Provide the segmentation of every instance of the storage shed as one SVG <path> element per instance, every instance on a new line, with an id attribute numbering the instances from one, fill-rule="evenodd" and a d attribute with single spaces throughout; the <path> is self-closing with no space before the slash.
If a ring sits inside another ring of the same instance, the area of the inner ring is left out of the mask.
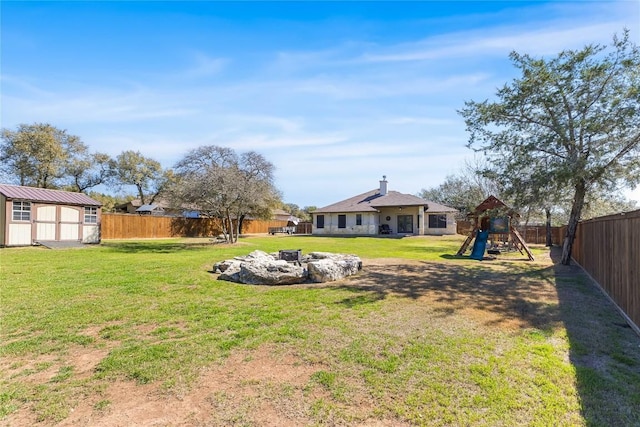
<path id="1" fill-rule="evenodd" d="M 40 242 L 67 242 L 100 243 L 101 203 L 81 193 L 3 184 L 0 184 L 0 246 L 23 246 L 36 244 Z"/>

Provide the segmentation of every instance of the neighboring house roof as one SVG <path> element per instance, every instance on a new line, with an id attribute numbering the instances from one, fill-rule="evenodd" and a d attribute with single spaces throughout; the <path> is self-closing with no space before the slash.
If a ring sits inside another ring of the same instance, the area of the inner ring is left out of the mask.
<path id="1" fill-rule="evenodd" d="M 273 211 L 273 215 L 274 217 L 279 216 L 289 217 L 291 214 L 288 212 L 282 209 L 274 209 Z"/>
<path id="2" fill-rule="evenodd" d="M 199 211 L 198 207 L 191 205 L 182 205 L 181 207 L 177 208 L 173 206 L 170 201 L 160 198 L 155 198 L 152 203 L 148 203 L 145 205 L 150 205 L 161 208 L 166 211 L 177 211 L 182 210 L 195 211 Z M 130 201 L 117 205 L 114 207 L 116 211 L 130 211 L 129 207 L 136 208 L 132 210 L 138 211 L 139 208 L 144 205 L 140 199 L 133 199 Z"/>
<path id="3" fill-rule="evenodd" d="M 301 221 L 300 218 L 298 218 L 292 215 L 288 212 L 282 209 L 274 209 L 272 215 L 273 215 L 273 219 L 286 221 L 294 223 L 294 225 L 296 225 Z"/>
<path id="4" fill-rule="evenodd" d="M 376 189 L 318 209 L 312 213 L 364 212 L 372 212 L 384 207 L 409 206 L 425 206 L 425 211 L 430 212 L 455 212 L 458 210 L 423 199 L 413 195 L 405 194 L 395 191 L 388 191 L 385 195 L 381 195 L 379 189 Z"/>
<path id="5" fill-rule="evenodd" d="M 116 206 L 116 208 L 125 209 L 129 204 L 133 207 L 138 208 L 144 205 L 140 199 L 134 199 L 132 200 L 127 202 Z M 154 206 L 158 206 L 164 208 L 165 208 L 169 207 L 169 203 L 166 201 L 160 199 L 156 199 L 153 203 Z"/>
<path id="6" fill-rule="evenodd" d="M 164 212 L 164 209 L 160 206 L 153 204 L 145 204 L 136 209 L 136 212 Z"/>
<path id="7" fill-rule="evenodd" d="M 12 199 L 17 199 L 29 201 L 72 205 L 91 206 L 101 206 L 101 203 L 82 193 L 64 191 L 21 186 L 5 184 L 0 184 L 0 193 L 6 197 Z"/>

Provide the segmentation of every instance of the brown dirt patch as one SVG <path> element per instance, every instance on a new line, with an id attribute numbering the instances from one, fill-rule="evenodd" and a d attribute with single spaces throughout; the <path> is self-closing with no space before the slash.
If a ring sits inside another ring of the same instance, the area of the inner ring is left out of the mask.
<path id="1" fill-rule="evenodd" d="M 156 384 L 140 385 L 126 381 L 111 382 L 99 397 L 80 402 L 71 415 L 59 425 L 64 426 L 89 425 L 96 426 L 164 426 L 223 425 L 244 424 L 270 426 L 283 426 L 304 425 L 310 422 L 306 415 L 306 409 L 300 402 L 304 401 L 304 390 L 311 377 L 322 366 L 306 364 L 293 354 L 274 350 L 268 347 L 262 347 L 254 351 L 243 351 L 235 353 L 218 366 L 211 367 L 202 372 L 196 384 L 186 390 L 174 390 L 170 393 L 163 392 Z M 103 401 L 103 409 L 97 409 Z"/>

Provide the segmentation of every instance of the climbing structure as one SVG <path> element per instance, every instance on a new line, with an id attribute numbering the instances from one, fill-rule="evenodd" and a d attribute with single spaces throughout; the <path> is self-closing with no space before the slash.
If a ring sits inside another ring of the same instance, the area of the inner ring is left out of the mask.
<path id="1" fill-rule="evenodd" d="M 506 246 L 517 249 L 522 254 L 526 254 L 529 260 L 534 260 L 534 257 L 521 235 L 513 225 L 512 219 L 519 215 L 494 196 L 490 196 L 475 208 L 474 212 L 470 214 L 473 224 L 472 230 L 457 253 L 458 256 L 463 255 L 473 240 L 476 238 L 470 258 L 482 260 L 489 236 L 506 238 Z"/>

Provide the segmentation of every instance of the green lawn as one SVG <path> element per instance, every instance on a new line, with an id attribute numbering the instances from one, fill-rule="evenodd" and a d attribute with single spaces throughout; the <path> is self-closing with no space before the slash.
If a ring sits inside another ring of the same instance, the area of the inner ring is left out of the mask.
<path id="1" fill-rule="evenodd" d="M 112 241 L 83 249 L 0 248 L 1 343 L 0 348 L 0 423 L 11 425 L 36 421 L 48 426 L 64 420 L 104 425 L 127 404 L 115 398 L 114 387 L 127 387 L 133 400 L 138 389 L 142 400 L 159 399 L 168 406 L 190 401 L 195 393 L 206 394 L 190 416 L 201 425 L 259 425 L 276 418 L 284 425 L 505 425 L 640 425 L 640 341 L 608 302 L 575 268 L 552 265 L 546 248 L 533 248 L 538 261 L 527 262 L 518 254 L 492 261 L 478 262 L 455 256 L 463 237 L 369 238 L 279 236 L 244 238 L 235 246 L 209 244 L 208 240 Z M 273 287 L 242 285 L 217 280 L 210 271 L 214 262 L 253 251 L 288 249 L 353 253 L 364 259 L 365 269 L 357 276 L 334 283 Z M 222 371 L 219 386 L 202 380 Z"/>

